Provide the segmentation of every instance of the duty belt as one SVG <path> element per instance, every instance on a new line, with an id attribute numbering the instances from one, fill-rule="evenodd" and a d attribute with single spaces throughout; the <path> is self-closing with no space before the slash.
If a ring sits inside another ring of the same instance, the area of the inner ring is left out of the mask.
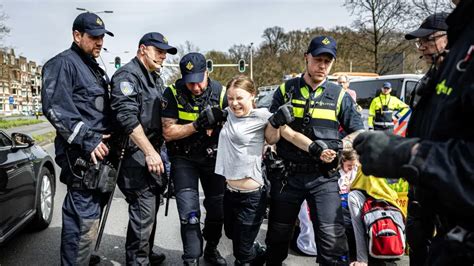
<path id="1" fill-rule="evenodd" d="M 289 162 L 290 163 L 285 163 L 286 166 L 288 170 L 292 173 L 321 173 L 320 166 L 318 163 L 309 164 L 305 164 Z"/>

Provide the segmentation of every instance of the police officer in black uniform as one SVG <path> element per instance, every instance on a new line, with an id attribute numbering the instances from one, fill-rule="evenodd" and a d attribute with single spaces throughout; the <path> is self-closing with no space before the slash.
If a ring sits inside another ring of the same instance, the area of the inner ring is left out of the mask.
<path id="1" fill-rule="evenodd" d="M 113 36 L 111 32 L 106 30 L 103 21 L 95 13 L 81 13 L 75 20 L 72 27 L 73 41 L 71 48 L 55 56 L 46 63 L 43 69 L 42 105 L 44 114 L 57 131 L 55 140 L 56 162 L 61 168 L 60 181 L 67 185 L 68 190 L 62 206 L 61 265 L 88 265 L 92 251 L 92 245 L 95 240 L 102 208 L 109 194 L 100 192 L 91 186 L 88 181 L 95 181 L 96 175 L 86 175 L 86 172 L 99 165 L 109 153 L 109 149 L 104 143 L 111 131 L 111 123 L 110 101 L 108 87 L 108 78 L 95 59 L 100 55 L 105 34 Z"/>
<path id="2" fill-rule="evenodd" d="M 417 48 L 423 59 L 429 67 L 428 71 L 420 80 L 411 95 L 410 102 L 410 107 L 414 110 L 407 131 L 406 137 L 425 137 L 428 128 L 419 125 L 418 123 L 431 123 L 431 119 L 432 114 L 424 111 L 422 107 L 415 108 L 420 98 L 428 91 L 427 85 L 434 77 L 444 59 L 447 42 L 447 34 L 448 26 L 446 23 L 446 19 L 449 14 L 444 12 L 440 12 L 428 16 L 421 24 L 419 28 L 405 35 L 405 39 L 409 40 L 416 39 Z M 417 186 L 411 185 L 408 194 L 408 209 L 406 231 L 406 237 L 409 249 L 410 265 L 424 265 L 435 231 L 435 214 L 428 203 L 423 208 L 421 203 L 433 201 L 429 198 L 437 197 L 431 191 Z"/>
<path id="3" fill-rule="evenodd" d="M 302 77 L 295 78 L 287 81 L 275 92 L 270 110 L 275 113 L 268 120 L 275 129 L 286 124 L 294 130 L 314 141 L 309 147 L 309 153 L 299 149 L 295 144 L 282 138 L 277 143 L 277 153 L 284 160 L 286 174 L 277 179 L 273 177 L 271 189 L 271 200 L 269 220 L 269 226 L 266 239 L 267 248 L 267 265 L 281 265 L 288 255 L 288 247 L 294 225 L 302 202 L 306 199 L 311 210 L 311 218 L 313 222 L 318 252 L 317 261 L 322 265 L 348 265 L 347 256 L 348 250 L 344 227 L 342 211 L 337 180 L 337 159 L 332 158 L 332 163 L 323 163 L 320 158 L 322 151 L 328 149 L 338 151 L 342 146 L 338 131 L 340 125 L 348 134 L 347 139 L 353 139 L 355 135 L 364 128 L 361 117 L 350 95 L 339 86 L 327 81 L 327 77 L 336 57 L 336 41 L 330 36 L 319 36 L 312 39 L 305 55 L 306 65 L 306 70 Z"/>
<path id="4" fill-rule="evenodd" d="M 470 0 L 459 0 L 456 9 L 447 17 L 448 31 L 448 53 L 439 69 L 427 86 L 416 107 L 409 124 L 426 133 L 419 138 L 403 138 L 383 133 L 363 133 L 355 139 L 354 146 L 359 154 L 363 173 L 393 178 L 406 177 L 409 182 L 434 194 L 430 201 L 420 203 L 422 208 L 432 208 L 437 216 L 436 222 L 437 232 L 424 265 L 474 265 L 474 127 L 468 125 L 474 116 L 474 16 L 474 2 Z M 417 114 L 429 113 L 431 117 L 429 121 L 420 120 Z"/>
<path id="5" fill-rule="evenodd" d="M 163 134 L 165 138 L 171 163 L 171 177 L 174 183 L 178 210 L 181 224 L 181 235 L 184 253 L 182 257 L 185 265 L 198 265 L 203 249 L 203 236 L 207 241 L 203 259 L 214 265 L 226 265 L 226 261 L 220 254 L 217 247 L 222 234 L 223 220 L 223 198 L 225 187 L 225 178 L 214 173 L 216 152 L 218 137 L 224 117 L 222 111 L 227 105 L 225 90 L 221 84 L 209 78 L 206 69 L 206 59 L 201 53 L 188 53 L 180 61 L 180 67 L 182 79 L 177 80 L 175 84 L 167 88 L 164 94 L 162 115 L 163 127 Z M 201 235 L 200 223 L 201 213 L 200 209 L 198 185 L 199 180 L 204 191 L 206 215 L 203 231 Z"/>
<path id="6" fill-rule="evenodd" d="M 129 220 L 126 243 L 126 259 L 127 265 L 138 265 L 159 264 L 165 259 L 164 254 L 152 253 L 154 235 L 151 235 L 154 227 L 160 196 L 159 191 L 163 192 L 165 185 L 161 175 L 165 170 L 159 152 L 162 144 L 161 123 L 160 113 L 162 92 L 164 88 L 163 82 L 157 73 L 160 69 L 165 59 L 167 53 L 176 54 L 178 49 L 169 45 L 167 40 L 162 34 L 155 32 L 146 34 L 140 39 L 137 54 L 130 62 L 117 70 L 112 79 L 112 109 L 115 113 L 119 128 L 131 139 L 126 150 L 118 182 L 118 186 L 124 194 L 129 205 Z"/>

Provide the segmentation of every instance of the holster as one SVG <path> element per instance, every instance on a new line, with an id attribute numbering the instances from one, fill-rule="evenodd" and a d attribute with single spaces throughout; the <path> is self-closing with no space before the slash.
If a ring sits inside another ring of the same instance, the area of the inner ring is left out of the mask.
<path id="1" fill-rule="evenodd" d="M 267 176 L 270 181 L 276 181 L 283 180 L 288 178 L 289 174 L 288 170 L 282 158 L 278 156 L 275 152 L 271 151 L 271 149 L 267 149 L 267 150 L 264 155 L 263 163 L 265 164 L 265 168 L 267 172 Z"/>
<path id="2" fill-rule="evenodd" d="M 83 177 L 83 183 L 86 189 L 97 190 L 102 193 L 107 193 L 112 191 L 116 183 L 115 177 L 117 173 L 115 168 L 111 164 L 106 161 L 102 161 L 91 167 L 85 173 Z"/>

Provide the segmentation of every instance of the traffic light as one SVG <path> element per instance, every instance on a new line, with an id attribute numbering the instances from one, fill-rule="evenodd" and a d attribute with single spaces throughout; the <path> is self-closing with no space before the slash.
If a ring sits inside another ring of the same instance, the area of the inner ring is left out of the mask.
<path id="1" fill-rule="evenodd" d="M 244 59 L 240 59 L 238 63 L 238 66 L 239 72 L 243 73 L 244 71 L 245 73 L 245 67 L 246 69 L 245 65 L 245 61 Z"/>
<path id="2" fill-rule="evenodd" d="M 118 55 L 116 58 L 115 56 L 115 68 L 117 69 L 121 67 L 121 59 Z"/>
<path id="3" fill-rule="evenodd" d="M 213 61 L 210 59 L 209 58 L 206 62 L 207 71 L 210 73 L 213 71 Z"/>

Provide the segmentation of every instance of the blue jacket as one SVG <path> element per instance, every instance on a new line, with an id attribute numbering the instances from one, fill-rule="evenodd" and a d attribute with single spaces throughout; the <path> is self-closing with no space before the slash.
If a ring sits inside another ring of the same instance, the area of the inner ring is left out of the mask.
<path id="1" fill-rule="evenodd" d="M 43 67 L 42 80 L 43 80 L 41 93 L 43 112 L 47 118 L 57 131 L 57 135 L 55 140 L 56 160 L 61 167 L 66 149 L 72 150 L 79 155 L 89 158 L 90 154 L 101 141 L 103 134 L 109 133 L 111 123 L 110 100 L 106 73 L 100 68 L 95 59 L 83 52 L 74 42 L 70 49 L 66 50 L 49 60 Z"/>

